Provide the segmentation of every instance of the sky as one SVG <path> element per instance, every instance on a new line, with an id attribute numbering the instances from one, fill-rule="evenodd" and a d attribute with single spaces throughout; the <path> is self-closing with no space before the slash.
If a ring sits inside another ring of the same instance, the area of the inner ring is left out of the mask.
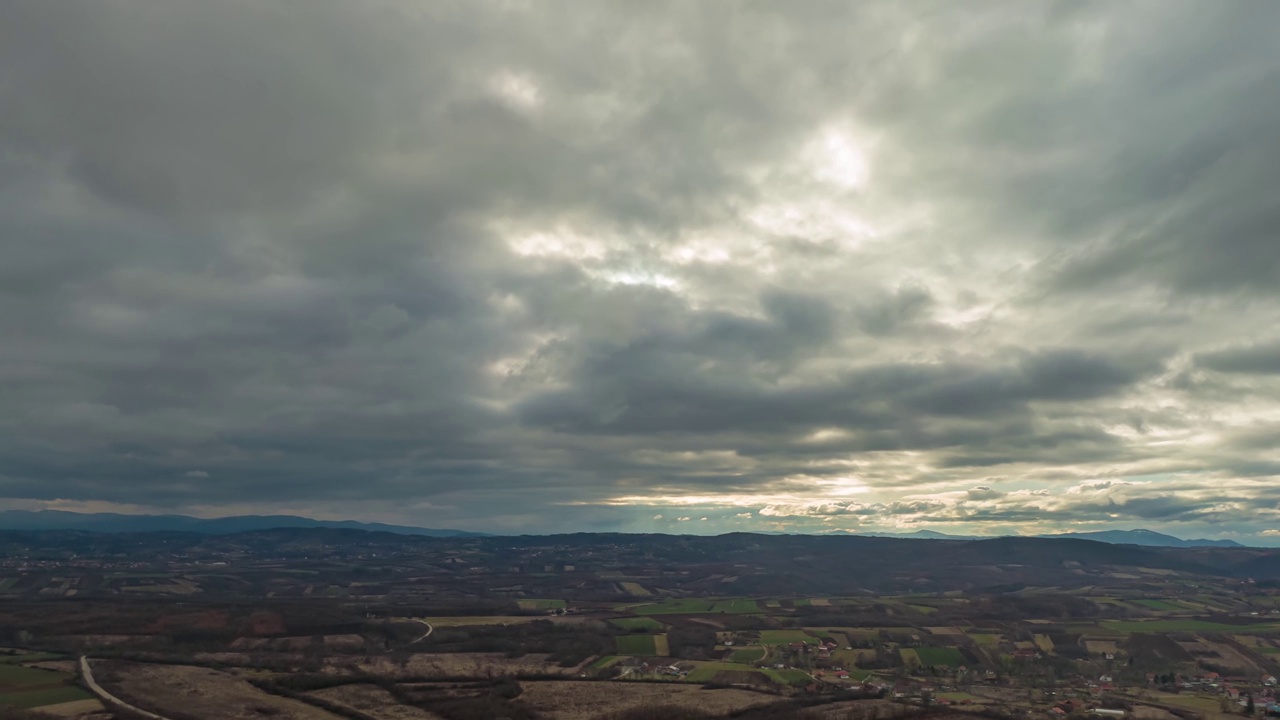
<path id="1" fill-rule="evenodd" d="M 285 513 L 497 532 L 956 532 L 990 535 L 1147 527 L 1177 535 L 1280 544 L 1280 44 L 1280 4 L 1263 0 L 792 2 L 390 2 L 55 2 L 14 0 L 0 4 L 0 484 L 0 508 L 199 514 Z"/>

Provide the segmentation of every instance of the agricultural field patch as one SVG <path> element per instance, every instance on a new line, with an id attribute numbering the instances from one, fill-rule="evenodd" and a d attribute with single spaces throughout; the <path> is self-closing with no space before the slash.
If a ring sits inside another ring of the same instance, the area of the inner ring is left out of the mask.
<path id="1" fill-rule="evenodd" d="M 667 626 L 651 617 L 634 617 L 630 618 L 617 618 L 608 620 L 609 624 L 622 629 L 635 632 L 659 632 L 665 629 Z"/>
<path id="2" fill-rule="evenodd" d="M 1087 652 L 1097 655 L 1108 653 L 1114 654 L 1120 652 L 1116 642 L 1112 640 L 1084 640 Z"/>
<path id="3" fill-rule="evenodd" d="M 39 689 L 6 691 L 0 692 L 0 707 L 8 706 L 17 709 L 30 709 L 59 704 L 89 700 L 93 700 L 93 696 L 80 688 L 67 685 Z"/>
<path id="4" fill-rule="evenodd" d="M 647 597 L 653 594 L 640 583 L 631 581 L 623 581 L 618 583 L 624 591 L 634 596 L 641 597 Z"/>
<path id="5" fill-rule="evenodd" d="M 718 673 L 725 672 L 748 672 L 757 671 L 753 666 L 734 662 L 701 662 L 684 678 L 690 682 L 712 682 Z"/>
<path id="6" fill-rule="evenodd" d="M 431 617 L 425 619 L 435 628 L 451 627 L 460 627 L 482 625 L 507 625 L 533 622 L 544 618 L 537 616 L 453 616 L 449 617 Z"/>
<path id="7" fill-rule="evenodd" d="M 957 666 L 965 664 L 965 658 L 958 648 L 951 647 L 922 647 L 913 649 L 922 666 Z"/>
<path id="8" fill-rule="evenodd" d="M 1156 599 L 1133 599 L 1132 603 L 1149 609 L 1161 611 L 1178 611 L 1186 608 L 1167 600 Z"/>
<path id="9" fill-rule="evenodd" d="M 731 662 L 738 663 L 749 663 L 756 662 L 764 658 L 766 653 L 765 649 L 761 647 L 746 647 L 733 650 L 729 658 Z"/>
<path id="10" fill-rule="evenodd" d="M 1042 634 L 1035 634 L 1033 637 L 1033 641 L 1037 648 L 1046 653 L 1051 653 L 1054 649 L 1054 644 L 1052 640 L 1048 635 Z"/>
<path id="11" fill-rule="evenodd" d="M 782 645 L 797 642 L 811 644 L 819 644 L 819 639 L 801 630 L 762 630 L 760 633 L 760 643 L 764 645 Z"/>
<path id="12" fill-rule="evenodd" d="M 562 609 L 566 607 L 566 601 L 554 599 L 521 599 L 517 601 L 518 609 L 529 611 L 558 609 Z"/>
<path id="13" fill-rule="evenodd" d="M 520 701 L 549 720 L 593 720 L 602 714 L 602 707 L 616 713 L 643 707 L 672 706 L 722 715 L 739 712 L 748 708 L 776 702 L 777 698 L 769 695 L 739 689 L 705 689 L 697 685 L 634 683 L 602 683 L 582 681 L 527 681 L 521 683 Z"/>
<path id="14" fill-rule="evenodd" d="M 668 600 L 653 604 L 643 605 L 633 608 L 633 612 L 639 615 L 685 614 L 699 614 L 711 612 L 714 601 L 703 599 L 687 598 Z"/>
<path id="15" fill-rule="evenodd" d="M 711 608 L 711 612 L 720 613 L 737 613 L 746 614 L 759 612 L 760 608 L 755 600 L 747 599 L 733 599 L 729 600 L 716 601 Z"/>
<path id="16" fill-rule="evenodd" d="M 647 656 L 657 655 L 653 635 L 639 634 L 620 635 L 615 638 L 618 655 Z"/>
<path id="17" fill-rule="evenodd" d="M 1100 623 L 1103 627 L 1122 633 L 1139 633 L 1192 632 L 1200 631 L 1242 634 L 1263 633 L 1261 634 L 1280 633 L 1280 623 L 1260 623 L 1236 625 L 1216 622 L 1191 619 L 1169 619 L 1165 620 L 1130 621 L 1104 620 Z"/>
<path id="18" fill-rule="evenodd" d="M 435 720 L 438 716 L 416 707 L 402 704 L 386 689 L 369 684 L 350 684 L 314 691 L 307 694 L 328 702 L 347 707 L 358 712 L 384 720 Z"/>

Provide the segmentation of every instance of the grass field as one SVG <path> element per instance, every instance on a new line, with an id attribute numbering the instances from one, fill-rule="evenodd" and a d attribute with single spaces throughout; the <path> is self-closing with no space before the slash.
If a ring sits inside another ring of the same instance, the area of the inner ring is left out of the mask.
<path id="1" fill-rule="evenodd" d="M 634 596 L 643 597 L 653 595 L 650 591 L 643 587 L 640 583 L 629 581 L 624 581 L 619 583 L 622 588 L 628 593 Z"/>
<path id="2" fill-rule="evenodd" d="M 606 655 L 587 665 L 589 669 L 597 670 L 606 668 L 621 661 L 622 657 L 614 655 Z"/>
<path id="3" fill-rule="evenodd" d="M 539 616 L 452 616 L 448 617 L 436 617 L 424 618 L 435 628 L 447 627 L 456 627 L 482 625 L 506 625 L 532 622 L 543 618 Z"/>
<path id="4" fill-rule="evenodd" d="M 1042 651 L 1046 653 L 1051 653 L 1054 649 L 1054 643 L 1048 635 L 1040 634 L 1035 634 L 1033 637 L 1035 645 Z"/>
<path id="5" fill-rule="evenodd" d="M 76 686 L 66 686 L 25 691 L 0 692 L 0 707 L 8 706 L 18 709 L 29 709 L 62 703 L 91 699 L 94 696 Z"/>
<path id="6" fill-rule="evenodd" d="M 913 649 L 919 659 L 921 665 L 928 666 L 959 666 L 965 663 L 963 656 L 957 648 L 951 647 L 922 647 Z"/>
<path id="7" fill-rule="evenodd" d="M 1136 599 L 1131 601 L 1132 603 L 1149 609 L 1161 611 L 1175 611 L 1184 609 L 1184 608 L 1167 600 L 1153 599 Z"/>
<path id="8" fill-rule="evenodd" d="M 760 633 L 760 642 L 764 645 L 781 645 L 795 642 L 799 642 L 811 644 L 818 644 L 818 638 L 812 636 L 801 630 L 762 630 Z"/>
<path id="9" fill-rule="evenodd" d="M 518 606 L 520 610 L 530 611 L 539 610 L 562 609 L 566 607 L 566 601 L 554 599 L 522 599 L 517 601 Z"/>
<path id="10" fill-rule="evenodd" d="M 782 684 L 793 685 L 804 685 L 812 681 L 812 677 L 806 671 L 795 669 L 784 669 L 780 670 L 772 669 L 766 671 L 766 674 Z"/>
<path id="11" fill-rule="evenodd" d="M 690 598 L 668 600 L 658 603 L 640 606 L 633 609 L 636 614 L 643 615 L 678 614 L 699 614 L 711 612 L 714 602 L 709 600 Z"/>
<path id="12" fill-rule="evenodd" d="M 710 611 L 720 613 L 752 613 L 759 612 L 760 608 L 755 600 L 747 599 L 735 599 L 715 602 Z"/>
<path id="13" fill-rule="evenodd" d="M 662 623 L 650 617 L 636 617 L 632 618 L 618 618 L 607 621 L 616 627 L 630 631 L 661 632 L 666 626 Z"/>
<path id="14" fill-rule="evenodd" d="M 1171 619 L 1167 620 L 1133 621 L 1117 621 L 1105 620 L 1100 622 L 1103 627 L 1120 633 L 1158 633 L 1162 632 L 1197 631 L 1219 632 L 1239 634 L 1261 634 L 1280 633 L 1280 623 L 1262 623 L 1237 625 L 1189 619 Z"/>
<path id="15" fill-rule="evenodd" d="M 654 649 L 656 655 L 665 657 L 670 655 L 669 642 L 667 634 L 660 634 L 653 636 Z"/>
<path id="16" fill-rule="evenodd" d="M 731 655 L 731 661 L 737 663 L 748 663 L 755 662 L 761 659 L 765 656 L 765 652 L 764 648 L 758 647 L 747 647 L 734 650 Z"/>
<path id="17" fill-rule="evenodd" d="M 755 668 L 744 664 L 729 662 L 708 662 L 704 663 L 699 663 L 697 667 L 690 672 L 686 679 L 691 682 L 711 682 L 719 672 L 726 671 L 754 671 Z"/>
<path id="18" fill-rule="evenodd" d="M 69 677 L 65 674 L 52 671 L 26 667 L 10 663 L 0 664 L 0 690 L 18 689 L 27 686 L 36 686 L 59 682 Z"/>
<path id="19" fill-rule="evenodd" d="M 20 709 L 27 709 L 65 702 L 90 699 L 91 695 L 79 688 L 69 684 L 71 674 L 26 667 L 11 663 L 2 663 L 0 667 L 0 707 L 8 706 Z"/>
<path id="20" fill-rule="evenodd" d="M 617 636 L 616 640 L 617 652 L 621 655 L 653 656 L 657 654 L 654 641 L 656 636 L 641 634 Z"/>
<path id="21" fill-rule="evenodd" d="M 4 655 L 0 655 L 0 663 L 28 663 L 49 660 L 56 660 L 65 658 L 66 656 L 55 653 L 25 653 L 27 654 Z"/>
<path id="22" fill-rule="evenodd" d="M 905 606 L 915 611 L 926 615 L 935 613 L 939 610 L 932 606 L 916 604 L 908 604 Z"/>

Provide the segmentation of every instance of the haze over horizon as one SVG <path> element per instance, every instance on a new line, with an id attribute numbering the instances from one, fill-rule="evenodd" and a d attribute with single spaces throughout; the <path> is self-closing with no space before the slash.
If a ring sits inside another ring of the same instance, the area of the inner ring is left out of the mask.
<path id="1" fill-rule="evenodd" d="M 1279 3 L 1161 2 L 562 3 L 558 2 L 63 3 L 17 0 L 0 6 L 0 509 L 222 515 L 282 514 L 494 532 L 939 532 L 982 535 L 1148 528 L 1180 537 L 1280 542 L 1280 112 Z"/>

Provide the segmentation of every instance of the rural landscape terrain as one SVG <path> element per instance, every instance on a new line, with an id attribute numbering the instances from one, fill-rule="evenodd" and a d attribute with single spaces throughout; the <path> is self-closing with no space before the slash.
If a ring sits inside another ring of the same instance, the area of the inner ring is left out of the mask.
<path id="1" fill-rule="evenodd" d="M 884 718 L 964 714 L 1000 718 L 1112 715 L 1148 720 L 1220 720 L 1228 716 L 1279 714 L 1275 676 L 1280 674 L 1280 551 L 1239 547 L 1144 547 L 1066 538 L 959 540 L 736 534 L 713 537 L 600 534 L 506 537 L 429 537 L 333 528 L 289 528 L 226 534 L 183 532 L 108 533 L 58 530 L 0 531 L 0 708 L 12 718 L 282 718 L 382 720 L 725 718 Z"/>

